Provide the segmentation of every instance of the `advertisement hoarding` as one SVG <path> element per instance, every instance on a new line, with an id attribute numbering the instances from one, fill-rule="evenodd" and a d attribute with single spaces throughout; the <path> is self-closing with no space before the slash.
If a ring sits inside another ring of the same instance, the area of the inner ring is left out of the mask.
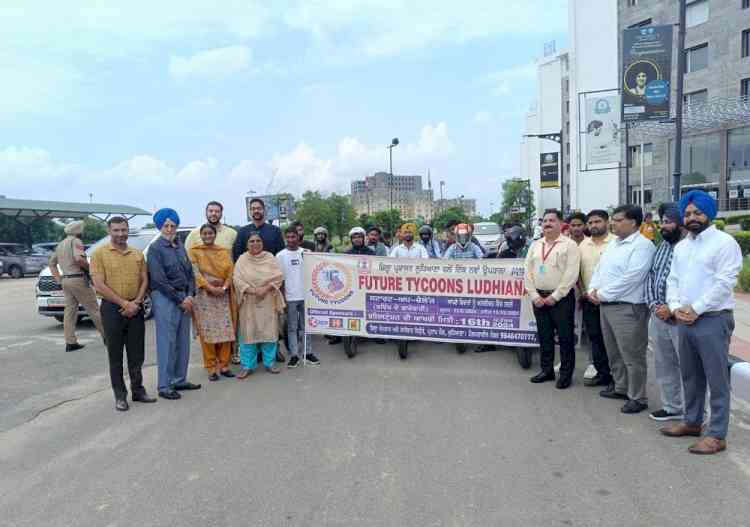
<path id="1" fill-rule="evenodd" d="M 540 154 L 540 184 L 541 188 L 545 188 L 560 187 L 558 161 L 559 153 L 555 152 L 545 153 Z"/>
<path id="2" fill-rule="evenodd" d="M 622 121 L 661 120 L 669 119 L 670 114 L 670 88 L 673 41 L 673 25 L 663 25 L 628 29 L 623 30 L 622 45 L 623 54 L 622 61 Z"/>
<path id="3" fill-rule="evenodd" d="M 585 99 L 585 156 L 587 168 L 605 165 L 619 165 L 621 158 L 620 129 L 620 97 L 616 95 L 607 95 L 609 96 L 591 97 Z"/>

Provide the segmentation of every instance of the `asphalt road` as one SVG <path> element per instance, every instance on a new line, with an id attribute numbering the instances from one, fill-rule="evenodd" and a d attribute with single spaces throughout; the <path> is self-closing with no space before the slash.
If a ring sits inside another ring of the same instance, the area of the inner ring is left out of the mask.
<path id="1" fill-rule="evenodd" d="M 191 379 L 205 385 L 176 402 L 161 400 L 156 405 L 133 405 L 128 413 L 115 413 L 106 377 L 106 359 L 90 328 L 82 328 L 90 345 L 80 354 L 65 354 L 61 347 L 61 326 L 35 316 L 32 303 L 33 281 L 0 280 L 0 343 L 2 407 L 0 418 L 0 525 L 7 526 L 380 526 L 725 526 L 750 524 L 750 419 L 745 411 L 734 410 L 727 452 L 708 458 L 686 453 L 690 440 L 665 439 L 646 415 L 622 416 L 617 402 L 602 399 L 578 381 L 564 393 L 549 384 L 534 386 L 509 352 L 457 355 L 451 345 L 415 344 L 407 361 L 398 361 L 394 345 L 368 346 L 353 360 L 346 359 L 341 348 L 314 341 L 323 366 L 285 370 L 278 377 L 258 372 L 245 381 L 205 382 L 194 345 Z M 153 391 L 156 371 L 146 369 L 146 387 Z M 147 362 L 155 357 L 150 337 Z"/>

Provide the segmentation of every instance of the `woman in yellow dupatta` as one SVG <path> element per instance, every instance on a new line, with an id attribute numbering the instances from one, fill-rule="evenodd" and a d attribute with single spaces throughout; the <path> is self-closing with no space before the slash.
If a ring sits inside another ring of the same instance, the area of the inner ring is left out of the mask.
<path id="1" fill-rule="evenodd" d="M 194 324 L 201 342 L 204 366 L 208 372 L 210 381 L 218 381 L 221 375 L 228 378 L 235 377 L 229 368 L 233 343 L 236 339 L 234 295 L 232 286 L 233 266 L 231 255 L 227 249 L 215 244 L 216 230 L 212 224 L 205 224 L 200 229 L 202 244 L 194 246 L 187 252 L 192 263 L 196 282 L 196 295 L 194 299 Z"/>
<path id="2" fill-rule="evenodd" d="M 258 351 L 262 352 L 264 365 L 267 371 L 276 374 L 281 371 L 274 365 L 277 351 L 279 332 L 279 314 L 284 311 L 285 304 L 281 289 L 283 281 L 283 272 L 276 259 L 271 253 L 265 251 L 260 235 L 256 232 L 251 234 L 247 243 L 247 251 L 241 255 L 235 264 L 234 273 L 234 282 L 239 310 L 238 319 L 239 325 L 241 372 L 237 378 L 244 379 L 256 368 Z"/>

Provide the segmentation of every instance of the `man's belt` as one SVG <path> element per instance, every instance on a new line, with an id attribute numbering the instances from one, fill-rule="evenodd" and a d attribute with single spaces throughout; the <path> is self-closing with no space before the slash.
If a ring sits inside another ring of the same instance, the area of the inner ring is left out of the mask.
<path id="1" fill-rule="evenodd" d="M 630 302 L 617 301 L 613 301 L 615 302 L 600 302 L 600 305 L 607 306 L 628 305 L 638 305 Z"/>
<path id="2" fill-rule="evenodd" d="M 83 273 L 78 273 L 74 274 L 70 274 L 62 275 L 62 278 L 78 278 L 83 277 L 86 275 Z"/>
<path id="3" fill-rule="evenodd" d="M 712 317 L 719 316 L 725 314 L 733 314 L 733 310 L 729 309 L 726 309 L 722 310 L 706 312 L 699 316 L 699 318 L 706 317 Z"/>
<path id="4" fill-rule="evenodd" d="M 537 294 L 538 293 L 540 297 L 545 298 L 549 297 L 554 291 L 555 290 L 537 290 Z"/>

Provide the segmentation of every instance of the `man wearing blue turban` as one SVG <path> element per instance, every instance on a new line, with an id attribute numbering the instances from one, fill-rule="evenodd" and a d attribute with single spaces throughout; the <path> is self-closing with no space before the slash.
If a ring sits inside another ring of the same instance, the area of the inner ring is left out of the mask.
<path id="1" fill-rule="evenodd" d="M 156 339 L 158 370 L 158 386 L 159 396 L 166 399 L 180 399 L 178 391 L 199 389 L 201 384 L 194 384 L 187 381 L 187 375 L 190 352 L 190 326 L 195 284 L 192 266 L 184 247 L 176 235 L 180 220 L 179 216 L 175 210 L 168 208 L 162 208 L 154 214 L 153 221 L 162 234 L 149 248 L 147 262 L 156 330 Z"/>
<path id="2" fill-rule="evenodd" d="M 668 437 L 701 436 L 707 385 L 710 390 L 711 417 L 706 435 L 690 447 L 689 452 L 697 454 L 714 454 L 725 449 L 730 410 L 730 385 L 728 365 L 728 350 L 734 326 L 734 289 L 742 263 L 742 252 L 733 237 L 719 230 L 711 224 L 717 213 L 716 201 L 704 191 L 694 190 L 684 195 L 679 203 L 680 212 L 689 235 L 676 245 L 667 284 L 666 300 L 671 314 L 678 323 L 678 348 L 684 391 L 684 422 L 660 430 Z"/>

